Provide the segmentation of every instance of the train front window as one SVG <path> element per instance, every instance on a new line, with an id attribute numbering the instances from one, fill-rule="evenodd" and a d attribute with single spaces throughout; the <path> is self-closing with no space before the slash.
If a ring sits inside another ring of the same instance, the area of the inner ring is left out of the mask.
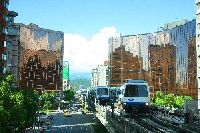
<path id="1" fill-rule="evenodd" d="M 97 94 L 100 95 L 108 95 L 108 89 L 106 88 L 100 88 L 97 90 Z"/>
<path id="2" fill-rule="evenodd" d="M 148 96 L 147 87 L 146 85 L 126 85 L 125 93 L 124 96 L 127 97 L 147 97 Z"/>
<path id="3" fill-rule="evenodd" d="M 139 92 L 138 90 L 138 96 L 141 97 L 148 97 L 147 85 L 146 87 L 146 85 L 139 85 L 138 88 Z"/>
<path id="4" fill-rule="evenodd" d="M 121 91 L 119 89 L 117 92 L 117 95 L 120 95 L 121 93 Z"/>
<path id="5" fill-rule="evenodd" d="M 138 94 L 138 89 L 137 85 L 126 85 L 125 92 L 124 96 L 127 97 L 136 97 Z"/>

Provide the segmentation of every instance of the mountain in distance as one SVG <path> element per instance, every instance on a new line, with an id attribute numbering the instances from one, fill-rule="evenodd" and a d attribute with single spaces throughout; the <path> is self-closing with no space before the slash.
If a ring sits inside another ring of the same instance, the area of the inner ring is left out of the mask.
<path id="1" fill-rule="evenodd" d="M 91 83 L 91 74 L 88 72 L 71 72 L 70 75 L 70 85 L 73 89 L 77 90 L 81 87 L 83 89 L 88 89 L 86 88 L 90 87 Z"/>
<path id="2" fill-rule="evenodd" d="M 90 80 L 91 78 L 91 74 L 88 72 L 70 72 L 69 78 L 71 79 L 69 80 L 81 79 L 85 79 Z"/>
<path id="3" fill-rule="evenodd" d="M 70 85 L 73 89 L 77 90 L 82 89 L 88 89 L 91 85 L 91 81 L 87 79 L 83 79 L 79 78 L 81 79 L 78 78 L 77 79 L 71 80 L 70 81 Z"/>

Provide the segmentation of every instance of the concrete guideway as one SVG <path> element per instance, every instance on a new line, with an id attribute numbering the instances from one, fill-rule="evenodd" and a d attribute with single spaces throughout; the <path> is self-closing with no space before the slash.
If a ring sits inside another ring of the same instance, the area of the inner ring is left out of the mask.
<path id="1" fill-rule="evenodd" d="M 192 132 L 199 132 L 199 130 L 198 123 L 194 123 L 193 125 L 189 124 L 185 124 L 184 120 L 185 118 L 181 116 L 176 116 L 176 114 L 172 113 L 163 113 L 159 111 L 152 112 L 141 115 L 128 115 L 117 109 L 113 109 L 114 113 L 112 115 L 112 109 L 110 109 L 110 107 L 101 106 L 97 104 L 96 109 L 98 113 L 96 115 L 97 119 L 105 126 L 110 133 L 121 132 L 129 133 L 136 132 L 164 132 Z M 159 113 L 154 113 L 157 112 Z"/>
<path id="2" fill-rule="evenodd" d="M 105 121 L 107 120 L 100 115 L 101 114 L 96 114 L 96 118 L 105 126 L 109 133 L 116 133 L 116 130 L 107 122 L 109 121 Z"/>
<path id="3" fill-rule="evenodd" d="M 95 117 L 96 120 L 95 123 L 98 123 L 98 120 L 104 125 L 109 133 L 116 133 L 116 132 L 115 128 L 111 125 L 110 125 L 106 119 L 106 107 L 104 106 L 97 105 L 96 107 L 97 113 L 95 115 L 96 119 Z"/>

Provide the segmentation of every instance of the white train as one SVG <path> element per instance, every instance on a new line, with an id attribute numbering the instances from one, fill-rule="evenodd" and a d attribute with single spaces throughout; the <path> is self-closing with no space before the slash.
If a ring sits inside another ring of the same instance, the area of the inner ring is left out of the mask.
<path id="1" fill-rule="evenodd" d="M 109 91 L 110 98 L 113 98 L 118 99 L 120 94 L 121 94 L 121 92 L 120 87 L 111 87 L 110 86 Z"/>
<path id="2" fill-rule="evenodd" d="M 149 110 L 150 98 L 150 94 L 148 84 L 146 81 L 142 80 L 128 80 L 127 82 L 123 84 L 120 88 L 121 92 L 121 95 L 119 95 L 119 99 L 123 105 L 123 109 L 125 109 L 125 112 L 141 112 L 145 111 L 145 112 Z"/>
<path id="3" fill-rule="evenodd" d="M 99 104 L 105 106 L 103 105 L 107 105 L 106 104 L 109 100 L 110 99 L 109 96 L 109 88 L 106 86 L 97 86 L 95 90 L 96 90 L 96 99 Z"/>

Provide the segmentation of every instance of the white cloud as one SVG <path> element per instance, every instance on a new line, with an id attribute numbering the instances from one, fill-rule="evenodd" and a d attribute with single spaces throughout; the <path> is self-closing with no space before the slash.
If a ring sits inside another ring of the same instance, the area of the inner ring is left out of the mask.
<path id="1" fill-rule="evenodd" d="M 78 34 L 65 33 L 64 38 L 64 60 L 65 60 L 69 61 L 70 65 L 70 69 L 77 72 L 90 72 L 91 70 L 92 69 L 97 67 L 97 65 L 102 64 L 108 57 L 108 39 L 113 36 L 115 36 L 118 34 L 116 28 L 112 27 L 104 27 L 97 33 L 92 36 L 89 40 L 85 37 Z"/>

